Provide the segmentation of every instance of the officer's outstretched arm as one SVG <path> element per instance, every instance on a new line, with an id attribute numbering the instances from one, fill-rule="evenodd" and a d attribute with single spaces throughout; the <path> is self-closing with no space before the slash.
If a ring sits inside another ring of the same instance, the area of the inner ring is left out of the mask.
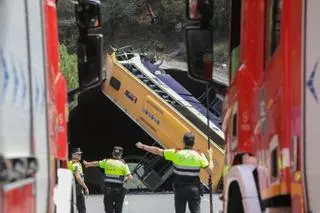
<path id="1" fill-rule="evenodd" d="M 86 168 L 91 167 L 98 167 L 99 165 L 99 161 L 96 161 L 88 162 L 84 160 L 83 163 L 84 164 Z"/>
<path id="2" fill-rule="evenodd" d="M 136 144 L 137 148 L 141 149 L 156 155 L 163 156 L 163 154 L 164 150 L 158 147 L 154 146 L 149 146 L 144 144 L 140 142 L 139 142 L 137 143 Z"/>

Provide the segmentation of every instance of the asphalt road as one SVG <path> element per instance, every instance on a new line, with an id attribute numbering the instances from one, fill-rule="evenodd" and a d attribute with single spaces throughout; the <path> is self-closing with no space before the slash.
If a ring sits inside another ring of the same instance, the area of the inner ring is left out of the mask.
<path id="1" fill-rule="evenodd" d="M 132 194 L 128 194 L 125 199 L 123 209 L 123 213 L 174 213 L 174 203 L 173 194 L 138 194 L 140 195 Z M 103 200 L 103 195 L 91 195 L 86 199 L 87 213 L 104 213 Z M 209 213 L 209 195 L 205 194 L 202 198 L 201 203 L 201 213 Z M 218 199 L 218 195 L 213 195 L 213 213 L 219 213 L 219 210 L 222 210 L 222 202 Z M 189 213 L 188 209 L 185 213 Z"/>

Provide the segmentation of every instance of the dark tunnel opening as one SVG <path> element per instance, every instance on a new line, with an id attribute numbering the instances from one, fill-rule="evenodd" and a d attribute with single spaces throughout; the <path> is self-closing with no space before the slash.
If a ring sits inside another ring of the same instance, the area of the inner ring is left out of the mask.
<path id="1" fill-rule="evenodd" d="M 152 145 L 155 141 L 148 135 L 120 109 L 115 105 L 101 92 L 99 87 L 88 90 L 78 97 L 78 105 L 74 110 L 70 112 L 69 123 L 69 137 L 70 147 L 80 147 L 83 151 L 83 159 L 88 161 L 99 160 L 110 157 L 112 150 L 115 145 L 124 147 L 124 156 L 143 156 L 145 153 L 135 147 L 135 143 L 139 141 Z M 205 85 L 191 80 L 188 77 L 186 72 L 168 71 L 171 75 L 197 98 L 205 91 Z M 85 177 L 91 193 L 101 193 L 101 188 L 103 185 L 103 172 L 91 167 L 90 169 L 85 169 Z M 164 182 L 164 184 L 156 191 L 172 191 L 172 176 Z"/>

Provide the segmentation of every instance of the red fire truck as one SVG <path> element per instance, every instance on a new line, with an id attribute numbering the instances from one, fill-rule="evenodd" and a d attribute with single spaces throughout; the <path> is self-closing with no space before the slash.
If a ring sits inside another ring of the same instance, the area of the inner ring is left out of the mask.
<path id="1" fill-rule="evenodd" d="M 70 212 L 73 206 L 71 202 L 73 177 L 71 172 L 67 170 L 68 149 L 66 125 L 67 121 L 67 94 L 66 81 L 59 69 L 58 30 L 56 8 L 56 0 L 39 1 L 35 0 L 0 0 L 0 140 L 0 212 L 8 213 L 61 212 Z M 80 30 L 79 47 L 79 73 L 80 88 L 70 92 L 70 97 L 74 94 L 92 86 L 101 83 L 102 63 L 102 37 L 98 34 L 88 34 L 87 29 L 100 27 L 99 4 L 98 0 L 76 1 L 76 12 L 77 22 Z"/>
<path id="2" fill-rule="evenodd" d="M 230 0 L 230 40 L 229 87 L 225 97 L 223 111 L 224 117 L 222 125 L 225 133 L 225 159 L 224 182 L 224 212 L 230 213 L 287 212 L 320 212 L 320 207 L 320 169 L 318 162 L 319 142 L 320 132 L 317 126 L 320 116 L 320 107 L 319 103 L 320 85 L 319 63 L 320 57 L 320 31 L 318 27 L 320 0 Z M 190 69 L 191 76 L 207 81 L 204 70 Z M 191 29 L 186 38 L 190 49 L 197 41 L 192 38 Z M 197 33 L 202 36 L 211 31 L 207 29 L 193 30 L 193 35 Z M 189 56 L 194 57 L 194 52 L 188 52 Z M 206 43 L 204 38 L 201 43 Z M 189 60 L 189 64 L 195 63 Z"/>

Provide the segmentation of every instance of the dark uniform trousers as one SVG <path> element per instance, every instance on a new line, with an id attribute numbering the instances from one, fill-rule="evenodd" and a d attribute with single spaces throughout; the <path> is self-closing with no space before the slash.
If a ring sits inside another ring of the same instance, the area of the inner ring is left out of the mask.
<path id="1" fill-rule="evenodd" d="M 78 213 L 86 213 L 86 209 L 84 196 L 82 187 L 80 186 L 82 185 L 76 184 L 76 195 L 77 193 L 76 201 Z"/>
<path id="2" fill-rule="evenodd" d="M 105 213 L 121 213 L 122 211 L 123 203 L 125 195 L 125 189 L 121 186 L 122 187 L 117 187 L 105 186 L 104 191 L 104 201 Z"/>
<path id="3" fill-rule="evenodd" d="M 185 185 L 187 184 L 179 185 L 175 184 L 174 187 L 175 203 L 175 207 L 176 213 L 185 213 L 186 209 L 186 203 L 188 203 L 190 213 L 200 213 L 200 203 L 201 199 L 200 197 L 201 193 L 200 189 L 200 185 L 194 184 L 196 185 Z"/>

